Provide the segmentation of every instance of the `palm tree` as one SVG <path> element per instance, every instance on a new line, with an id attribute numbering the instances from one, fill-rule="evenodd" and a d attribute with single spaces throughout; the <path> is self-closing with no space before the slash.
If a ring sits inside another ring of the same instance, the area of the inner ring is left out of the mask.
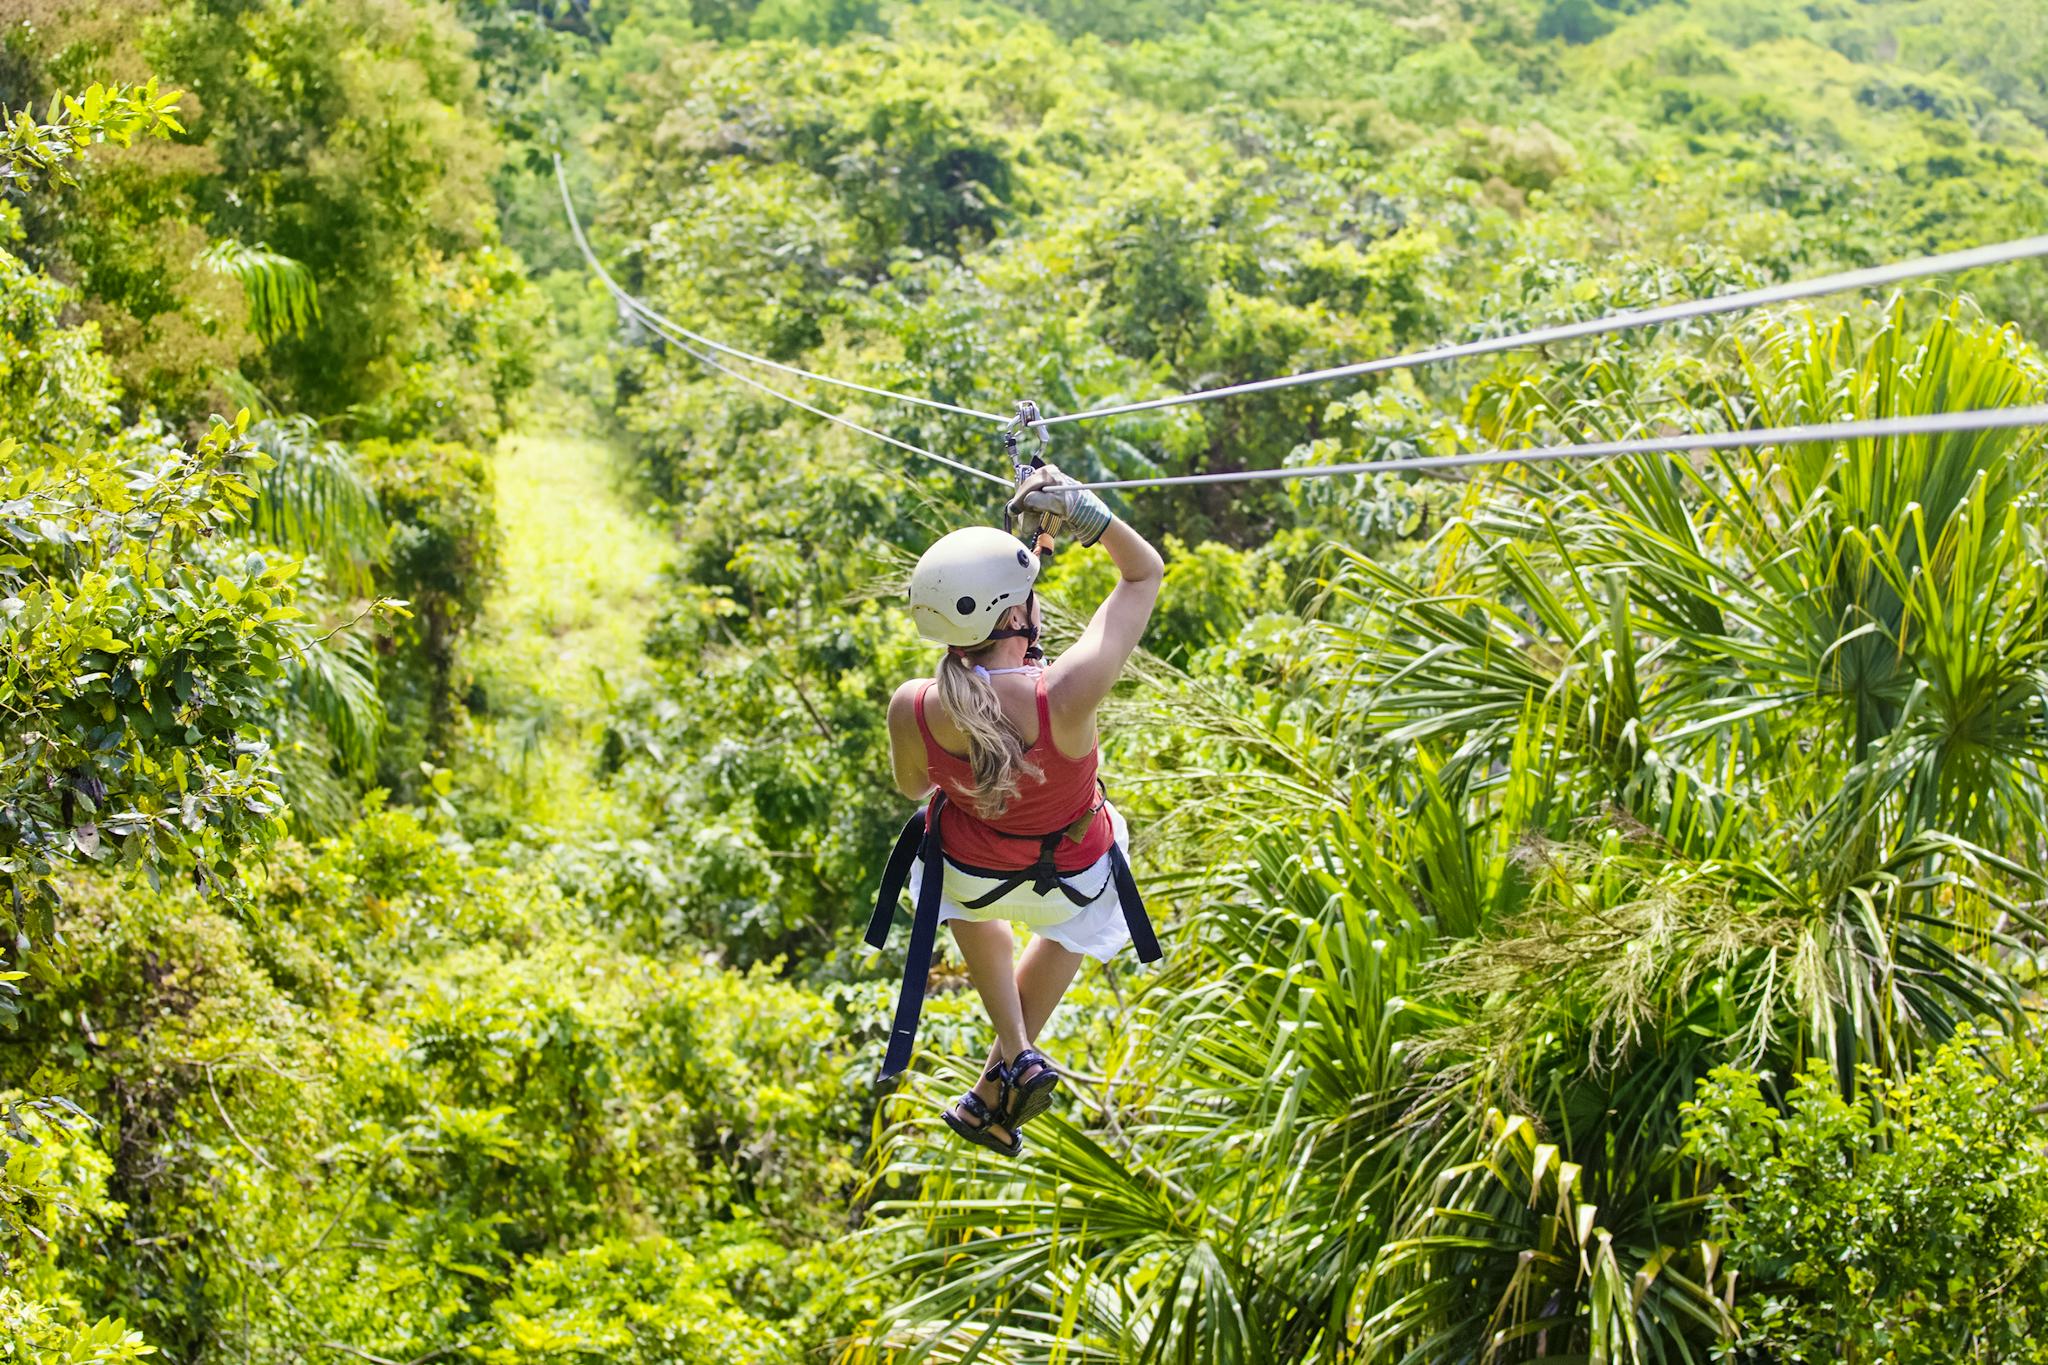
<path id="1" fill-rule="evenodd" d="M 298 416 L 266 419 L 250 426 L 250 437 L 269 458 L 249 506 L 247 533 L 260 543 L 316 559 L 324 569 L 329 589 L 359 599 L 374 591 L 374 572 L 385 556 L 390 532 L 374 489 L 347 446 L 322 437 L 312 418 Z M 354 812 L 355 798 L 343 778 L 373 772 L 385 721 L 374 652 L 360 632 L 307 625 L 298 632 L 297 648 L 286 662 L 286 704 L 274 753 L 286 777 L 295 819 L 306 828 L 323 831 L 338 827 Z"/>

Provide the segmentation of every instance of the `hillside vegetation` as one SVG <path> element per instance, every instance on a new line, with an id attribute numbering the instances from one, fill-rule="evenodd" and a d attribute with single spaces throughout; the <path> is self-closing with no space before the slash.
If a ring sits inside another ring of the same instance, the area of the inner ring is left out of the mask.
<path id="1" fill-rule="evenodd" d="M 568 235 L 554 157 L 597 254 L 621 285 L 682 326 L 792 365 L 1003 414 L 1027 398 L 1055 414 L 1172 395 L 2048 231 L 2048 17 L 2030 0 L 631 0 L 612 6 L 537 0 L 10 0 L 0 22 L 0 1361 L 757 1362 L 1227 1365 L 1567 1361 L 2048 1362 L 2048 1077 L 2039 1046 L 2048 945 L 2048 443 L 2032 429 L 1129 492 L 1111 502 L 1167 555 L 1162 606 L 1107 722 L 1106 769 L 1167 945 L 1162 966 L 1088 969 L 1046 1038 L 1072 1083 L 1014 1163 L 963 1145 L 936 1121 L 988 1043 L 964 970 L 943 950 L 909 1083 L 874 1087 L 900 960 L 857 944 L 903 806 L 885 779 L 888 696 L 934 662 L 895 600 L 909 562 L 940 531 L 997 517 L 998 490 L 711 372 L 606 293 Z M 2048 266 L 2032 262 L 1770 310 L 1052 427 L 1051 458 L 1087 478 L 1215 473 L 2048 402 Z M 762 380 L 916 446 L 1007 474 L 995 424 L 761 371 Z M 1043 585 L 1056 649 L 1111 581 L 1099 554 L 1064 546 Z"/>

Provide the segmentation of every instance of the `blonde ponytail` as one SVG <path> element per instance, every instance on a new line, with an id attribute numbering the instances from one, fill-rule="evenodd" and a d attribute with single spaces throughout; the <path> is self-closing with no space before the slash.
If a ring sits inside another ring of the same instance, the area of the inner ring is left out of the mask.
<path id="1" fill-rule="evenodd" d="M 990 681 L 975 672 L 972 661 L 950 650 L 941 659 L 937 673 L 937 694 L 949 718 L 967 736 L 973 780 L 971 800 L 978 817 L 997 819 L 1017 797 L 1023 780 L 1040 780 L 1043 770 L 1028 760 L 1022 736 L 1003 711 Z"/>

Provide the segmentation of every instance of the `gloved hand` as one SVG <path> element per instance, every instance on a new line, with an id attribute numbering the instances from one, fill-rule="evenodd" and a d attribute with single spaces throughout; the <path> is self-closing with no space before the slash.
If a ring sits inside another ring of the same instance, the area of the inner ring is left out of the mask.
<path id="1" fill-rule="evenodd" d="M 1063 521 L 1058 515 L 1027 508 L 1015 514 L 1015 533 L 1026 545 L 1037 549 L 1040 535 L 1056 539 L 1063 529 Z"/>
<path id="2" fill-rule="evenodd" d="M 1012 514 L 1036 512 L 1062 520 L 1084 545 L 1093 545 L 1099 540 L 1113 518 L 1106 505 L 1093 491 L 1081 487 L 1075 480 L 1049 464 L 1033 471 L 1019 488 L 1008 505 Z"/>

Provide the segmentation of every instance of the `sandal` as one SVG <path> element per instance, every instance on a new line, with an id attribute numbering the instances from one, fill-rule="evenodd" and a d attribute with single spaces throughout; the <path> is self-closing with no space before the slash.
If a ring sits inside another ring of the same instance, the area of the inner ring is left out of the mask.
<path id="1" fill-rule="evenodd" d="M 1010 1090 L 1006 1073 L 993 1067 L 985 1078 L 994 1078 L 1001 1087 L 1001 1098 L 993 1112 L 974 1090 L 967 1091 L 950 1107 L 942 1111 L 942 1118 L 955 1133 L 969 1142 L 1008 1157 L 1014 1157 L 1021 1153 L 1023 1140 L 1016 1121 L 1009 1116 Z M 990 1129 L 1000 1127 L 1008 1131 L 1010 1140 L 1006 1143 L 997 1138 Z M 963 1110 L 978 1122 L 971 1124 L 960 1118 L 956 1110 Z"/>
<path id="2" fill-rule="evenodd" d="M 1008 1064 L 1005 1077 L 1005 1107 L 1013 1116 L 1007 1126 L 1013 1130 L 1047 1111 L 1051 1106 L 1061 1078 L 1060 1074 L 1044 1054 L 1032 1048 L 1025 1048 Z"/>

